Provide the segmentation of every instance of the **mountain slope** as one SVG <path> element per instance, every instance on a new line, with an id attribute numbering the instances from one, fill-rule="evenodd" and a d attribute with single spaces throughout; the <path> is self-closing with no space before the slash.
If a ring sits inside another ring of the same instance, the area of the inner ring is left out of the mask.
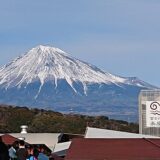
<path id="1" fill-rule="evenodd" d="M 10 103 L 18 105 L 24 105 L 46 107 L 50 107 L 58 111 L 66 112 L 72 109 L 77 112 L 87 113 L 91 112 L 100 114 L 108 114 L 115 111 L 109 111 L 108 107 L 114 108 L 113 110 L 117 107 L 125 103 L 123 110 L 126 106 L 124 98 L 130 97 L 131 101 L 134 101 L 134 106 L 137 103 L 135 99 L 141 89 L 146 88 L 151 89 L 155 87 L 147 83 L 142 81 L 135 77 L 130 77 L 128 78 L 116 76 L 109 73 L 105 72 L 94 66 L 87 63 L 81 61 L 72 57 L 63 51 L 57 48 L 46 46 L 42 46 L 40 45 L 30 50 L 30 51 L 14 60 L 10 63 L 4 67 L 0 68 L 0 103 Z M 98 112 L 96 111 L 98 106 Z"/>

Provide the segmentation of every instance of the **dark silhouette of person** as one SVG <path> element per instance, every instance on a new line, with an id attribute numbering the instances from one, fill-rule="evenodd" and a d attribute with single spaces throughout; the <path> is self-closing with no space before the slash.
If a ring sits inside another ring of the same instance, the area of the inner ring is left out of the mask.
<path id="1" fill-rule="evenodd" d="M 20 160 L 26 160 L 28 155 L 27 149 L 25 147 L 25 142 L 22 140 L 20 140 L 19 143 L 19 148 L 16 153 L 17 155 L 17 159 Z"/>
<path id="2" fill-rule="evenodd" d="M 3 143 L 1 136 L 0 139 L 0 160 L 9 160 L 9 156 L 8 147 L 4 144 L 6 143 Z"/>

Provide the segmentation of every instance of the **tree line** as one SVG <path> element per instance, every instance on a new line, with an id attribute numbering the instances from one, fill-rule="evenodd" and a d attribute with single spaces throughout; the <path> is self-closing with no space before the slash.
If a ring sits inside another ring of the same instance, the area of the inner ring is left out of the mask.
<path id="1" fill-rule="evenodd" d="M 73 114 L 64 114 L 50 110 L 46 110 L 42 109 L 23 107 L 7 105 L 0 105 L 0 133 L 19 133 L 21 129 L 20 128 L 21 125 L 28 125 L 28 132 L 33 133 L 65 133 L 80 134 L 84 134 L 87 126 L 100 128 L 105 129 L 109 129 L 121 131 L 125 131 L 134 133 L 138 133 L 138 124 L 134 123 L 129 123 L 125 121 L 110 119 L 108 117 L 104 116 L 92 116 Z"/>

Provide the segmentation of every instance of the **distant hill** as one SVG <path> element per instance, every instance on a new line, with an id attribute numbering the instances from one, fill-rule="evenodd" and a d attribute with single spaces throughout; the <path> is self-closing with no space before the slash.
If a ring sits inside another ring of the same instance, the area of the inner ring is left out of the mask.
<path id="1" fill-rule="evenodd" d="M 134 121 L 137 121 L 138 113 L 138 95 L 141 89 L 154 89 L 157 88 L 135 77 L 124 77 L 116 76 L 108 72 L 106 72 L 92 65 L 74 58 L 58 48 L 40 45 L 32 49 L 25 54 L 17 58 L 10 63 L 0 68 L 0 103 L 5 104 L 43 108 L 49 108 L 56 111 L 64 113 L 69 113 L 71 109 L 74 113 L 90 115 L 103 115 L 111 118 Z"/>
<path id="2" fill-rule="evenodd" d="M 33 132 L 31 133 L 37 132 L 41 133 L 46 132 L 44 133 L 50 132 L 48 133 L 56 132 L 69 133 L 84 134 L 85 132 L 86 126 L 102 128 L 109 129 L 117 130 L 126 131 L 137 133 L 138 133 L 138 124 L 130 123 L 123 121 L 108 119 L 108 117 L 102 116 L 94 116 L 96 117 L 91 116 L 62 114 L 60 113 L 48 110 L 39 109 L 33 108 L 35 109 L 30 109 L 26 107 L 10 106 L 4 105 L 0 105 L 0 133 L 7 133 L 20 132 L 20 126 L 23 125 L 28 125 L 28 132 Z"/>

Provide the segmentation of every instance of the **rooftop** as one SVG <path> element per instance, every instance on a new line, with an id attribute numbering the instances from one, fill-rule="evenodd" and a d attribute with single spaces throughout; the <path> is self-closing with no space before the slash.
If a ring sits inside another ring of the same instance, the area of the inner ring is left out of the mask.
<path id="1" fill-rule="evenodd" d="M 144 138 L 136 139 L 126 139 L 128 138 L 122 139 L 96 139 L 92 139 L 88 138 L 90 139 L 74 139 L 67 153 L 65 160 L 159 160 L 160 158 L 160 139 L 148 139 Z"/>
<path id="2" fill-rule="evenodd" d="M 111 130 L 105 129 L 101 129 L 97 128 L 87 127 L 85 135 L 85 138 L 159 138 L 159 137 L 148 135 L 134 133 L 126 132 Z"/>

